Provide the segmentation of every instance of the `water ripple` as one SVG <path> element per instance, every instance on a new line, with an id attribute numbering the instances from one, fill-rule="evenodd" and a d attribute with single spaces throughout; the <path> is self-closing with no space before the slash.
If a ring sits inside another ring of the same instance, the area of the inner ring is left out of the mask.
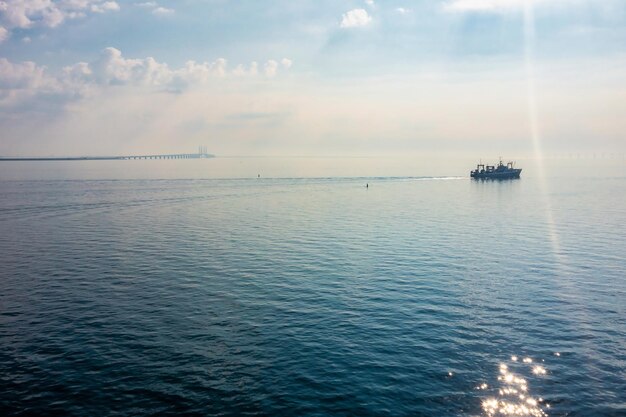
<path id="1" fill-rule="evenodd" d="M 48 414 L 81 415 L 191 414 L 202 415 L 390 415 L 404 416 L 457 415 L 616 416 L 626 413 L 626 325 L 625 238 L 620 227 L 626 222 L 625 179 L 612 179 L 606 189 L 596 182 L 554 180 L 553 215 L 561 244 L 560 254 L 553 253 L 540 196 L 531 180 L 508 183 L 477 183 L 457 178 L 339 178 L 235 180 L 0 181 L 0 343 L 0 413 L 7 416 Z"/>

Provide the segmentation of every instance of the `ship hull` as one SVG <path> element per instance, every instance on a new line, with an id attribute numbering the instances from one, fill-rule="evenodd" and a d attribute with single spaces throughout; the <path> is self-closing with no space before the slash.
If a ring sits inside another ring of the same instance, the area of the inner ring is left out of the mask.
<path id="1" fill-rule="evenodd" d="M 473 172 L 469 175 L 475 179 L 494 179 L 498 180 L 509 179 L 519 179 L 522 169 L 512 169 L 505 172 L 491 172 L 477 173 Z"/>

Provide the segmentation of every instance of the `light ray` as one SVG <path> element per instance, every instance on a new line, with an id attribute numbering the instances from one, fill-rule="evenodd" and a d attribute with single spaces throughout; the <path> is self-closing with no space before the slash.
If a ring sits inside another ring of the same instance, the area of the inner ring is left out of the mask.
<path id="1" fill-rule="evenodd" d="M 560 239 L 556 223 L 553 214 L 549 189 L 544 168 L 542 138 L 538 113 L 535 82 L 536 80 L 534 50 L 536 39 L 534 11 L 533 4 L 535 0 L 526 0 L 524 6 L 524 60 L 527 83 L 527 100 L 529 120 L 529 126 L 540 191 L 542 195 L 546 212 L 547 231 L 558 273 L 557 284 L 564 290 L 561 294 L 567 296 L 577 304 L 582 320 L 576 323 L 587 332 L 591 331 L 589 316 L 578 290 L 572 284 L 568 277 L 571 273 L 566 255 L 562 252 Z M 583 340 L 584 353 L 589 359 L 594 349 L 587 340 Z M 543 367 L 535 367 L 534 373 L 539 376 L 546 371 Z"/>
<path id="2" fill-rule="evenodd" d="M 527 84 L 527 100 L 529 123 L 529 128 L 538 178 L 546 209 L 546 213 L 548 226 L 548 232 L 553 254 L 559 263 L 563 262 L 559 238 L 555 221 L 553 217 L 552 210 L 543 162 L 543 157 L 542 140 L 539 125 L 535 82 L 536 78 L 534 60 L 535 28 L 534 11 L 533 5 L 534 0 L 527 0 L 524 5 L 524 60 Z"/>

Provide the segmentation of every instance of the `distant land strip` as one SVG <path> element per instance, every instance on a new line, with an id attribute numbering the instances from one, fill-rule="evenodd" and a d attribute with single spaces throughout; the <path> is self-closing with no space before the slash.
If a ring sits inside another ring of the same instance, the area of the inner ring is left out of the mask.
<path id="1" fill-rule="evenodd" d="M 89 156 L 67 157 L 0 157 L 0 162 L 4 161 L 6 162 L 13 161 L 80 161 L 103 160 L 137 160 L 160 159 L 193 159 L 214 158 L 215 155 L 204 153 L 192 153 L 190 154 L 170 154 L 148 155 L 107 156 Z"/>

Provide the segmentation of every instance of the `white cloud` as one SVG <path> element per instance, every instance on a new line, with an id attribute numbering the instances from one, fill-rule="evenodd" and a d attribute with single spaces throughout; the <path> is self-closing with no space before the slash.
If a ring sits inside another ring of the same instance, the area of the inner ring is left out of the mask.
<path id="1" fill-rule="evenodd" d="M 160 6 L 157 2 L 153 1 L 146 1 L 148 2 L 135 3 L 134 2 L 135 6 L 141 7 L 147 9 L 151 9 L 151 13 L 157 16 L 167 16 L 176 13 L 174 9 L 167 8 Z"/>
<path id="2" fill-rule="evenodd" d="M 66 67 L 57 75 L 49 74 L 45 67 L 39 66 L 32 62 L 13 63 L 4 58 L 0 58 L 0 108 L 23 104 L 29 99 L 35 100 L 39 97 L 53 97 L 62 102 L 82 97 L 102 89 L 129 86 L 149 88 L 164 91 L 174 91 L 179 92 L 193 86 L 203 85 L 215 80 L 230 76 L 246 76 L 253 77 L 258 75 L 258 64 L 254 61 L 247 66 L 239 65 L 232 71 L 228 70 L 227 61 L 223 58 L 219 58 L 212 62 L 199 63 L 194 61 L 188 61 L 182 68 L 172 69 L 165 63 L 159 62 L 152 57 L 142 58 L 126 58 L 117 48 L 109 47 L 103 50 L 99 58 L 91 63 L 81 62 Z M 277 76 L 281 69 L 286 71 L 292 64 L 291 60 L 284 58 L 279 62 L 270 59 L 263 65 L 263 73 L 269 78 Z"/>
<path id="3" fill-rule="evenodd" d="M 412 10 L 410 9 L 405 8 L 401 7 L 399 7 L 395 9 L 396 11 L 397 12 L 401 14 L 406 14 L 411 13 Z"/>
<path id="4" fill-rule="evenodd" d="M 42 12 L 42 19 L 44 26 L 52 28 L 56 27 L 62 23 L 65 20 L 66 16 L 63 11 L 54 7 L 50 7 L 52 8 L 47 9 Z"/>
<path id="5" fill-rule="evenodd" d="M 7 29 L 1 26 L 0 27 L 0 43 L 1 43 L 6 40 L 9 36 L 9 33 Z"/>
<path id="6" fill-rule="evenodd" d="M 80 62 L 70 66 L 64 67 L 63 72 L 65 76 L 71 79 L 76 80 L 87 80 L 93 73 L 88 63 L 84 62 Z"/>
<path id="7" fill-rule="evenodd" d="M 211 63 L 205 62 L 200 64 L 193 61 L 188 61 L 183 68 L 171 72 L 171 77 L 188 84 L 199 84 L 206 83 L 211 77 L 223 77 L 226 75 L 227 67 L 227 61 L 223 58 L 218 58 L 217 60 Z"/>
<path id="8" fill-rule="evenodd" d="M 174 9 L 170 9 L 162 7 L 157 7 L 151 12 L 154 14 L 159 16 L 163 16 L 172 14 L 176 11 Z"/>
<path id="9" fill-rule="evenodd" d="M 45 107 L 51 97 L 55 97 L 68 96 L 74 93 L 69 83 L 64 84 L 62 77 L 57 78 L 47 75 L 45 67 L 37 65 L 33 62 L 28 61 L 20 63 L 13 63 L 4 58 L 0 58 L 0 109 L 7 110 L 14 108 L 33 109 L 39 106 Z M 7 111 L 6 115 L 10 115 L 11 111 Z"/>
<path id="10" fill-rule="evenodd" d="M 24 1 L 13 2 L 9 3 L 5 1 L 0 1 L 0 5 L 1 21 L 10 28 L 18 27 L 21 28 L 26 28 L 32 25 L 32 22 L 28 16 L 29 14 L 32 16 L 36 14 L 41 14 L 42 10 L 45 10 L 45 7 L 35 7 L 28 9 Z"/>
<path id="11" fill-rule="evenodd" d="M 339 27 L 346 28 L 361 27 L 369 24 L 372 19 L 369 15 L 366 10 L 362 9 L 353 9 L 342 15 L 342 20 Z"/>
<path id="12" fill-rule="evenodd" d="M 375 4 L 374 0 L 365 0 L 365 2 L 368 6 L 373 7 Z"/>
<path id="13" fill-rule="evenodd" d="M 120 7 L 118 3 L 114 1 L 108 1 L 101 4 L 92 5 L 91 7 L 91 11 L 93 12 L 100 13 L 104 13 L 108 11 L 119 11 Z"/>
<path id="14" fill-rule="evenodd" d="M 236 67 L 233 71 L 233 75 L 238 76 L 254 76 L 258 74 L 258 63 L 253 61 L 249 66 L 247 70 L 244 65 L 241 64 Z"/>
<path id="15" fill-rule="evenodd" d="M 28 61 L 20 63 L 13 63 L 4 58 L 0 58 L 0 87 L 4 90 L 27 89 L 37 87 L 44 84 L 46 79 L 44 75 L 45 68 L 37 66 L 34 62 Z"/>
<path id="16" fill-rule="evenodd" d="M 97 61 L 93 63 L 93 75 L 98 82 L 105 84 L 111 84 L 116 85 L 134 83 L 134 84 L 161 85 L 165 84 L 171 80 L 172 74 L 166 64 L 160 64 L 150 57 L 143 59 L 132 59 L 123 57 L 121 51 L 115 48 L 109 47 L 104 49 L 103 53 Z"/>
<path id="17" fill-rule="evenodd" d="M 264 67 L 264 71 L 266 76 L 269 77 L 273 77 L 276 75 L 278 68 L 278 64 L 279 63 L 274 60 L 271 60 L 267 61 Z"/>
<path id="18" fill-rule="evenodd" d="M 72 19 L 84 17 L 86 12 L 102 13 L 112 11 L 118 11 L 120 8 L 119 4 L 114 1 L 90 0 L 63 0 L 59 1 L 45 0 L 0 0 L 0 23 L 6 30 L 10 31 L 14 29 L 28 29 L 36 26 L 40 26 L 52 28 L 56 27 L 63 23 L 66 19 Z"/>

